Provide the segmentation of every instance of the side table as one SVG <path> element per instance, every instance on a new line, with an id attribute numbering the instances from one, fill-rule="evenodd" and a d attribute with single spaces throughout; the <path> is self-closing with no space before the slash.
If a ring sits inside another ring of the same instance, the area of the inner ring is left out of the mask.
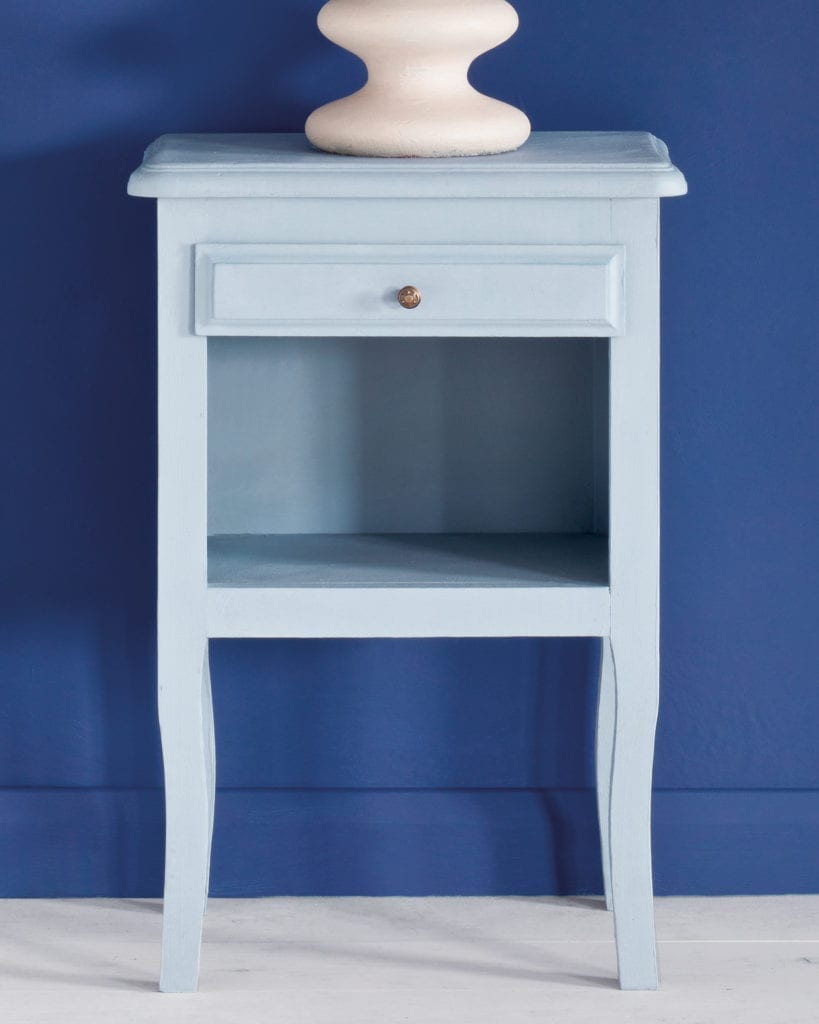
<path id="1" fill-rule="evenodd" d="M 651 781 L 658 692 L 659 470 L 659 198 L 683 194 L 687 187 L 660 140 L 643 133 L 536 133 L 521 151 L 501 156 L 448 160 L 372 160 L 319 155 L 298 135 L 178 135 L 159 138 L 129 181 L 129 193 L 158 199 L 158 373 L 159 377 L 158 678 L 167 821 L 161 989 L 188 992 L 197 987 L 202 920 L 207 897 L 215 783 L 208 647 L 210 637 L 601 637 L 602 649 L 596 754 L 599 815 L 607 905 L 613 909 L 621 988 L 657 987 L 650 838 Z"/>

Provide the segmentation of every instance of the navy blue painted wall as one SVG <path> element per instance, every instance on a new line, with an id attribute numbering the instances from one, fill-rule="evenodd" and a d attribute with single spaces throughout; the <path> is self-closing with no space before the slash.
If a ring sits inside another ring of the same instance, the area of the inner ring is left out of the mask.
<path id="1" fill-rule="evenodd" d="M 154 690 L 155 401 L 153 204 L 126 198 L 125 182 L 146 144 L 163 131 L 299 130 L 309 110 L 362 82 L 360 63 L 322 40 L 313 24 L 319 0 L 174 0 L 4 0 L 0 13 L 2 336 L 0 343 L 0 893 L 5 894 L 158 894 L 161 885 L 162 807 Z M 664 204 L 663 693 L 656 772 L 656 875 L 660 892 L 775 892 L 819 889 L 819 687 L 817 683 L 817 357 L 816 200 L 819 7 L 814 0 L 517 1 L 524 28 L 514 40 L 474 66 L 474 83 L 525 108 L 537 129 L 648 129 L 666 139 L 689 180 L 690 196 Z M 215 643 L 213 657 L 220 782 L 213 883 L 215 893 L 334 892 L 599 892 L 598 847 L 590 789 L 595 653 L 590 641 Z"/>

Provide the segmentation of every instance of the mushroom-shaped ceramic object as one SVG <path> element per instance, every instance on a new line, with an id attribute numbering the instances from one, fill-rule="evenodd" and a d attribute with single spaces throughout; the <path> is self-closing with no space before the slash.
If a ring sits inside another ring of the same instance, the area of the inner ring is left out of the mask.
<path id="1" fill-rule="evenodd" d="M 368 68 L 368 81 L 360 91 L 315 110 L 307 120 L 306 132 L 314 147 L 338 154 L 391 157 L 442 157 L 490 154 L 514 150 L 523 144 L 531 132 L 526 114 L 510 105 L 477 92 L 468 81 L 467 72 L 476 57 L 506 41 L 518 28 L 518 15 L 506 0 L 329 0 L 319 13 L 318 27 L 330 40 L 360 56 Z"/>

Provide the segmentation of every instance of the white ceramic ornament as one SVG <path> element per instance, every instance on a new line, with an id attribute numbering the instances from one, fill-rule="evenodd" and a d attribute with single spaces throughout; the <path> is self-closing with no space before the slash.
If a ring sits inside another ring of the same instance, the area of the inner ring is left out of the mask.
<path id="1" fill-rule="evenodd" d="M 470 84 L 466 73 L 476 57 L 507 40 L 518 29 L 518 14 L 506 0 L 329 0 L 318 15 L 318 27 L 327 38 L 358 55 L 367 65 L 368 81 L 360 91 L 315 110 L 306 121 L 306 133 L 314 147 L 338 154 L 391 157 L 443 157 L 491 154 L 515 150 L 527 140 L 531 129 L 527 116 L 515 107 L 477 92 Z"/>

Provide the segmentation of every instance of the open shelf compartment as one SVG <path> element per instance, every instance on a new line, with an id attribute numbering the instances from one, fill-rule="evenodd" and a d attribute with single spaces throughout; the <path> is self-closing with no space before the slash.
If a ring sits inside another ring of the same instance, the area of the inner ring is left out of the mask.
<path id="1" fill-rule="evenodd" d="M 606 632 L 608 613 L 608 345 L 604 339 L 268 339 L 210 338 L 209 343 L 209 614 L 211 635 L 392 635 L 594 635 Z"/>

